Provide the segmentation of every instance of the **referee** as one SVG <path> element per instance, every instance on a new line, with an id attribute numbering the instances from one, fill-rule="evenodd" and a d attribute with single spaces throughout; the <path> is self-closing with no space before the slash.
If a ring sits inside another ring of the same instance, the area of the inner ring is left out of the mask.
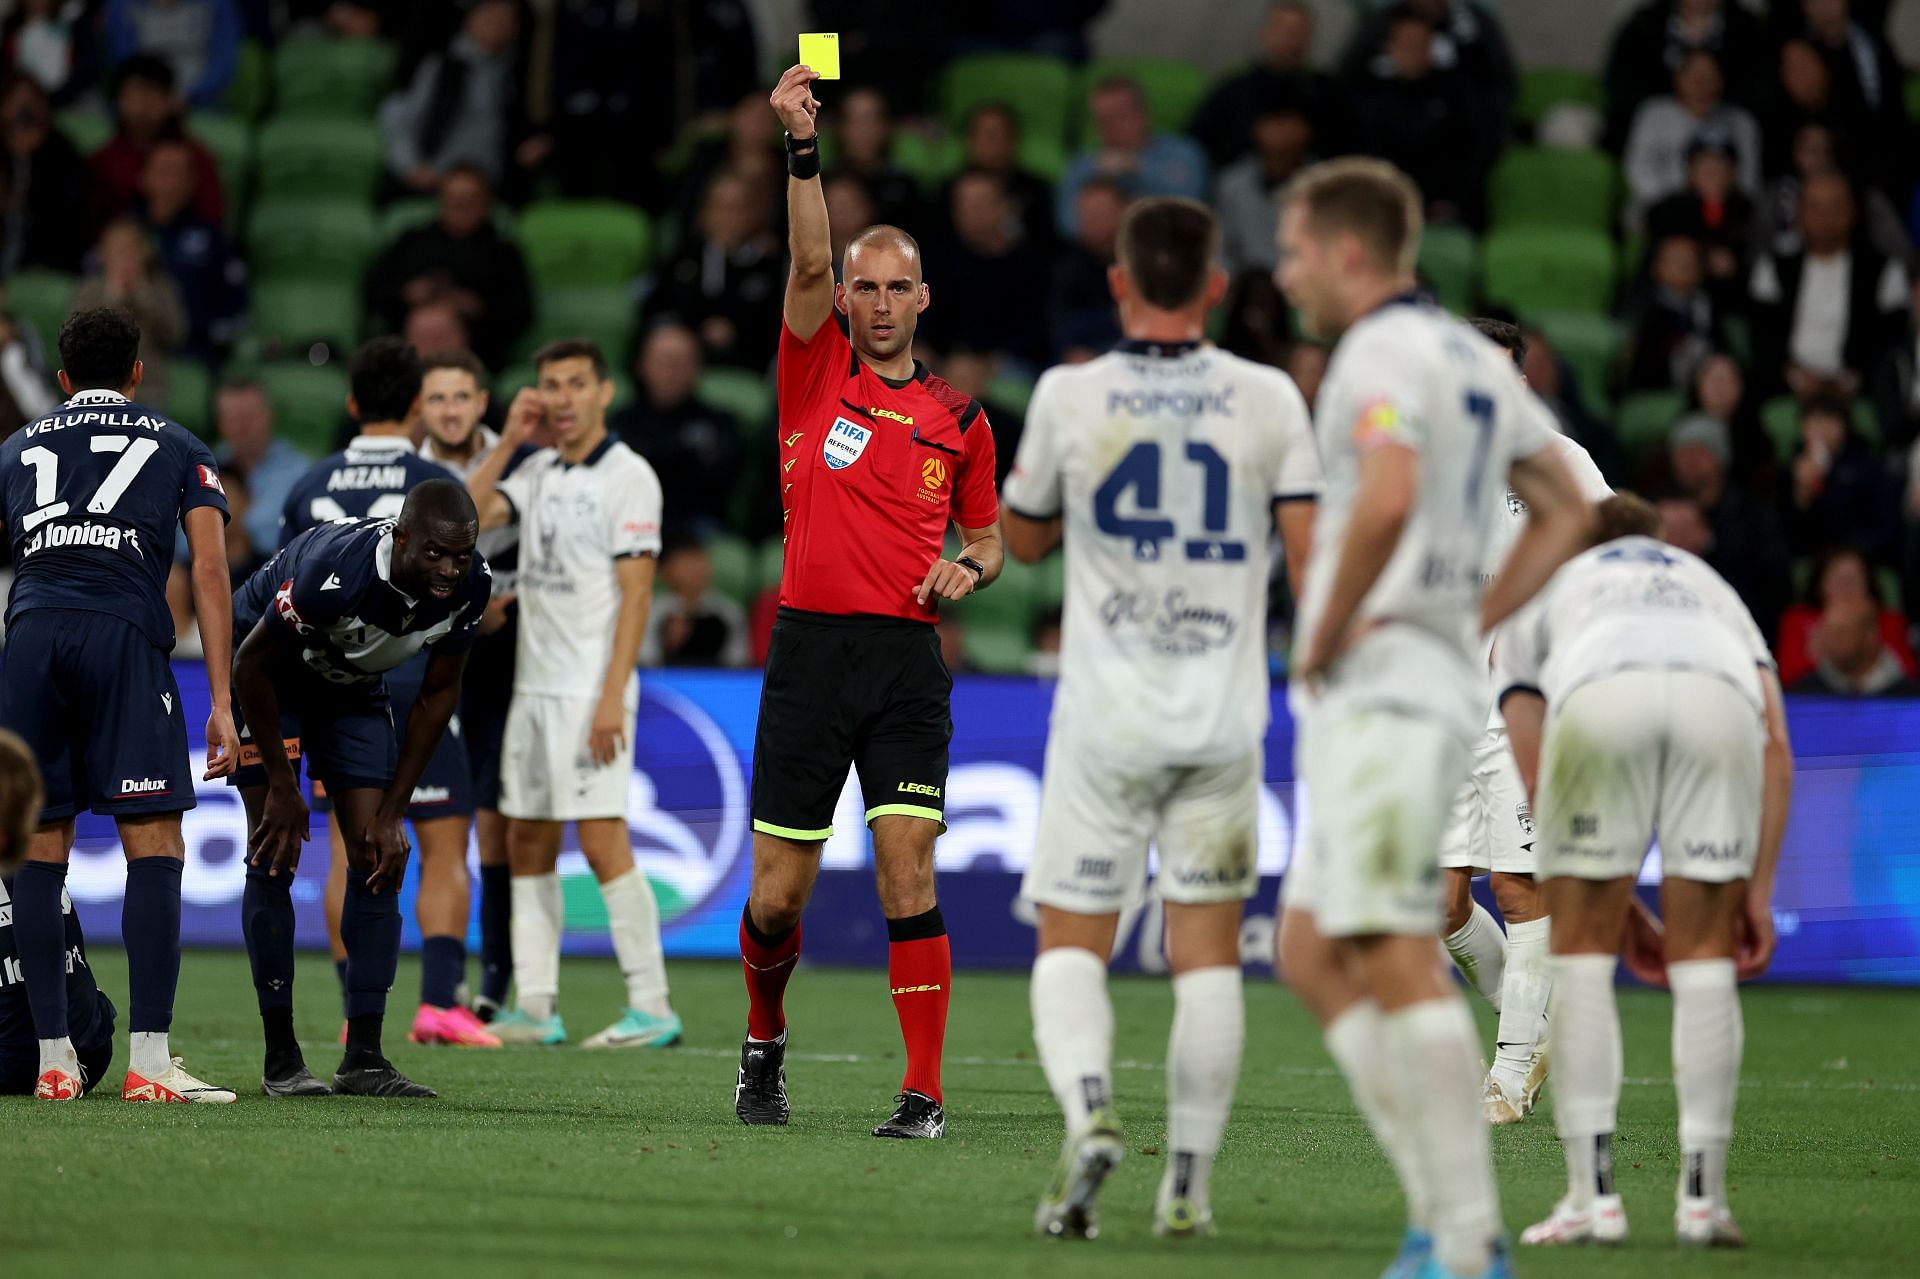
<path id="1" fill-rule="evenodd" d="M 874 1136 L 937 1139 L 946 1131 L 939 1072 L 952 975 L 948 939 L 935 894 L 932 850 L 943 823 L 951 724 L 951 681 L 934 632 L 938 599 L 957 600 L 993 582 L 1002 566 L 992 435 L 979 404 L 931 374 L 911 353 L 917 316 L 929 303 L 918 246 L 908 233 L 890 226 L 868 227 L 848 242 L 839 286 L 834 280 L 827 209 L 821 189 L 813 70 L 797 65 L 784 74 L 769 100 L 787 131 L 791 265 L 777 363 L 779 458 L 786 547 L 779 611 L 767 664 L 755 746 L 752 798 L 755 862 L 739 936 L 750 1009 L 734 1100 L 744 1124 L 786 1124 L 784 991 L 800 949 L 801 921 L 850 764 L 859 773 L 890 944 L 889 981 L 908 1060 L 896 1110 Z M 948 524 L 958 527 L 963 550 L 951 562 L 940 557 Z M 836 309 L 847 317 L 847 335 L 833 319 Z"/>

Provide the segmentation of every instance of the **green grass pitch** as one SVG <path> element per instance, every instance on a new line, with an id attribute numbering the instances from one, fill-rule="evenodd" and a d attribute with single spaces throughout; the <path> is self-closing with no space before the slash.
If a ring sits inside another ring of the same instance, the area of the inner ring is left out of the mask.
<path id="1" fill-rule="evenodd" d="M 671 969 L 691 1045 L 664 1053 L 393 1048 L 401 1066 L 443 1091 L 437 1102 L 270 1101 L 258 1095 L 259 1039 L 244 955 L 195 951 L 185 961 L 174 1043 L 201 1075 L 244 1089 L 237 1107 L 133 1107 L 117 1100 L 125 1037 L 106 1088 L 74 1107 L 0 1099 L 0 1275 L 279 1276 L 559 1276 L 578 1275 L 1130 1277 L 1376 1276 L 1398 1238 L 1400 1204 L 1392 1180 L 1299 1007 L 1268 982 L 1248 985 L 1249 1040 L 1237 1106 L 1214 1181 L 1219 1238 L 1185 1247 L 1152 1239 L 1148 1224 L 1163 1135 L 1163 1059 L 1171 996 L 1163 980 L 1116 980 L 1116 1094 L 1133 1152 L 1103 1195 L 1104 1237 L 1089 1245 L 1029 1238 L 1030 1214 L 1057 1152 L 1059 1122 L 1032 1053 L 1023 974 L 960 974 L 948 1046 L 949 1139 L 939 1143 L 884 1143 L 868 1136 L 897 1088 L 900 1045 L 881 973 L 806 968 L 790 990 L 792 1127 L 746 1130 L 732 1117 L 731 1091 L 744 999 L 734 965 L 681 963 Z M 1920 1228 L 1920 999 L 1908 991 L 1750 990 L 1731 1200 L 1751 1243 L 1745 1254 L 1681 1254 L 1669 1241 L 1676 1154 L 1665 997 L 1633 993 L 1622 1000 L 1628 1075 L 1615 1157 L 1635 1237 L 1622 1251 L 1521 1254 L 1522 1276 L 1911 1276 Z M 1526 1125 L 1493 1134 L 1508 1227 L 1514 1231 L 1543 1215 L 1561 1190 L 1562 1164 L 1545 1109 Z M 311 1065 L 325 1073 L 337 1062 L 334 978 L 323 957 L 302 958 L 301 1029 Z M 577 1039 L 613 1018 L 621 988 L 610 963 L 568 962 L 562 1008 Z M 104 986 L 124 1008 L 124 956 L 102 949 L 95 962 Z M 391 1018 L 405 1034 L 418 969 L 404 964 Z"/>

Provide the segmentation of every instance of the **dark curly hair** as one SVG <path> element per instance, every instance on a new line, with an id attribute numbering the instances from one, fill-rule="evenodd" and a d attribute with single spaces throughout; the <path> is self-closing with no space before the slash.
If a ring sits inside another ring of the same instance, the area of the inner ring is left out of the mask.
<path id="1" fill-rule="evenodd" d="M 74 390 L 101 389 L 120 390 L 130 383 L 140 347 L 141 333 L 137 323 L 128 311 L 117 308 L 95 308 L 75 311 L 66 319 L 59 332 L 58 345 L 62 368 Z"/>
<path id="2" fill-rule="evenodd" d="M 365 343 L 353 356 L 349 365 L 351 393 L 357 407 L 358 418 L 363 423 L 398 422 L 408 417 L 420 393 L 423 376 L 422 361 L 412 345 L 399 336 L 383 336 Z"/>

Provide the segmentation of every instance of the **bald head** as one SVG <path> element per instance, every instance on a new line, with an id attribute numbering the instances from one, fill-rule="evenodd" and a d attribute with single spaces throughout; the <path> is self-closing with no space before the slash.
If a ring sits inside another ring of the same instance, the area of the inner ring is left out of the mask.
<path id="1" fill-rule="evenodd" d="M 909 265 L 914 283 L 919 284 L 922 279 L 921 253 L 915 238 L 900 228 L 885 224 L 875 224 L 858 233 L 848 242 L 843 274 L 850 281 L 855 275 L 853 264 L 855 259 L 871 252 L 883 253 L 904 259 Z"/>
<path id="2" fill-rule="evenodd" d="M 423 482 L 408 492 L 399 519 L 400 526 L 416 530 L 432 523 L 442 523 L 457 526 L 478 523 L 477 509 L 466 488 L 456 481 L 449 479 L 435 479 Z"/>

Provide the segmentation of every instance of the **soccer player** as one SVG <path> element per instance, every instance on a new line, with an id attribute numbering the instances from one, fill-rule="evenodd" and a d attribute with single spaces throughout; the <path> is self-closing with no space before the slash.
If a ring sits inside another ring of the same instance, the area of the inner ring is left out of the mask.
<path id="1" fill-rule="evenodd" d="M 451 473 L 418 455 L 411 438 L 423 397 L 424 373 L 420 357 L 402 337 L 379 337 L 365 344 L 351 359 L 349 411 L 361 429 L 345 449 L 315 463 L 290 490 L 282 515 L 282 543 L 325 521 L 397 517 L 410 490 L 427 480 L 451 478 Z M 420 844 L 420 884 L 415 907 L 421 935 L 421 994 L 408 1039 L 416 1043 L 499 1048 L 499 1042 L 460 1001 L 457 991 L 464 981 L 470 888 L 466 858 L 473 809 L 472 778 L 461 723 L 457 715 L 437 744 L 406 810 Z M 330 860 L 325 899 L 330 938 L 344 999 L 348 999 L 346 952 L 341 930 L 349 869 L 346 845 L 335 812 L 328 811 Z M 423 682 L 428 659 L 424 654 L 389 671 L 386 681 L 401 735 Z"/>
<path id="2" fill-rule="evenodd" d="M 1111 1104 L 1112 1012 L 1105 981 L 1120 912 L 1139 903 L 1150 845 L 1157 845 L 1176 1007 L 1168 1052 L 1168 1161 L 1157 1197 L 1155 1233 L 1186 1237 L 1211 1232 L 1209 1175 L 1232 1101 L 1244 1036 L 1239 937 L 1243 901 L 1255 891 L 1258 808 L 1269 703 L 1266 618 L 1270 536 L 1276 515 L 1293 580 L 1304 561 L 1322 475 L 1305 402 L 1288 375 L 1204 345 L 1205 316 L 1224 294 L 1215 217 L 1195 201 L 1162 198 L 1136 202 L 1121 222 L 1110 283 L 1128 340 L 1094 362 L 1049 371 L 1038 384 L 1004 498 L 1007 550 L 1034 563 L 1065 539 L 1066 587 L 1062 675 L 1049 741 L 1036 851 L 1021 890 L 1038 908 L 1038 952 L 1030 989 L 1036 1048 L 1068 1124 L 1059 1175 L 1037 1210 L 1037 1229 L 1053 1237 L 1095 1235 L 1094 1194 L 1125 1148 Z"/>
<path id="3" fill-rule="evenodd" d="M 175 633 L 164 593 L 177 531 L 184 527 L 192 560 L 191 583 L 211 692 L 206 780 L 232 771 L 239 751 L 230 698 L 229 582 L 224 539 L 228 509 L 213 456 L 188 430 L 135 400 L 142 378 L 139 328 L 125 311 L 95 308 L 71 314 L 58 335 L 66 404 L 0 444 L 0 476 L 15 573 L 7 611 L 6 660 L 0 678 L 0 723 L 19 733 L 41 762 L 46 800 L 12 890 L 15 939 L 40 1052 L 35 1096 L 60 1102 L 80 1096 L 84 1083 L 69 1018 L 62 901 L 77 812 L 84 807 L 115 819 L 129 868 L 121 925 L 129 963 L 130 1061 L 122 1098 L 139 1101 L 233 1102 L 236 1094 L 193 1078 L 170 1052 L 168 1036 L 179 972 L 181 883 L 184 855 L 180 813 L 195 806 L 182 703 L 168 661 Z"/>
<path id="4" fill-rule="evenodd" d="M 947 930 L 934 893 L 933 850 L 943 819 L 951 725 L 951 678 L 938 653 L 937 605 L 992 584 L 1002 566 L 992 433 L 978 403 L 929 373 L 911 354 L 917 316 L 930 303 L 917 243 L 897 227 L 871 226 L 850 237 L 836 286 L 827 209 L 820 185 L 812 70 L 798 65 L 786 71 L 769 100 L 787 130 L 790 266 L 777 359 L 780 476 L 785 532 L 783 579 L 756 730 L 753 788 L 754 865 L 739 937 L 750 1008 L 734 1098 L 737 1115 L 747 1124 L 786 1124 L 784 992 L 801 947 L 800 923 L 850 765 L 859 771 L 889 939 L 889 983 L 906 1048 L 906 1068 L 893 1116 L 872 1131 L 880 1138 L 939 1138 L 946 1131 L 940 1069 L 952 977 Z M 958 527 L 962 550 L 952 561 L 941 556 L 948 524 Z"/>
<path id="5" fill-rule="evenodd" d="M 517 523 L 520 529 L 519 636 L 515 680 L 502 748 L 500 810 L 508 819 L 516 1008 L 495 1018 L 490 1027 L 506 1043 L 560 1044 L 567 1036 L 557 1005 L 564 908 L 557 866 L 565 824 L 572 821 L 583 854 L 599 883 L 613 945 L 627 988 L 627 1007 L 616 1021 L 584 1042 L 586 1048 L 662 1048 L 680 1040 L 683 1028 L 669 1001 L 657 902 L 649 878 L 635 865 L 627 822 L 639 688 L 636 668 L 661 543 L 662 493 L 652 466 L 607 432 L 606 413 L 614 392 L 603 353 L 592 341 L 562 339 L 535 352 L 538 386 L 521 391 L 511 406 L 503 440 L 472 471 L 467 480 L 486 531 Z M 516 451 L 546 422 L 557 440 L 502 478 Z"/>
<path id="6" fill-rule="evenodd" d="M 1497 654 L 1501 701 L 1521 773 L 1535 799 L 1543 845 L 1540 866 L 1551 917 L 1556 1049 L 1554 1113 L 1568 1168 L 1568 1192 L 1547 1219 L 1523 1232 L 1524 1244 L 1613 1243 L 1626 1238 L 1627 1222 L 1613 1179 L 1611 1143 L 1622 1080 L 1622 1042 L 1614 991 L 1615 962 L 1630 915 L 1635 878 L 1656 830 L 1662 852 L 1665 979 L 1674 993 L 1672 1051 L 1682 1156 L 1674 1227 L 1682 1246 L 1740 1246 L 1742 1238 L 1727 1207 L 1725 1176 L 1743 1041 L 1737 982 L 1764 972 L 1775 944 L 1770 899 L 1788 811 L 1793 764 L 1779 685 L 1767 644 L 1734 590 L 1698 557 L 1658 541 L 1659 513 L 1639 498 L 1622 495 L 1602 504 L 1595 548 L 1569 562 L 1503 631 Z"/>
<path id="7" fill-rule="evenodd" d="M 413 488 L 396 519 L 328 522 L 297 537 L 247 580 L 233 600 L 235 632 L 245 637 L 236 656 L 235 683 L 250 749 L 231 782 L 240 788 L 250 831 L 242 921 L 266 1037 L 262 1091 L 276 1097 L 324 1094 L 330 1090 L 308 1070 L 293 1032 L 294 920 L 291 886 L 310 821 L 295 771 L 300 758 L 333 799 L 349 862 L 341 931 L 347 954 L 347 1047 L 331 1091 L 379 1097 L 432 1097 L 436 1093 L 401 1074 L 381 1053 L 382 1022 L 397 965 L 401 926 L 397 900 L 409 852 L 403 823 L 410 798 L 456 709 L 465 662 L 491 591 L 485 560 L 476 553 L 477 518 L 465 490 L 452 479 L 434 479 Z M 384 675 L 423 651 L 429 657 L 420 690 L 397 737 Z"/>
<path id="8" fill-rule="evenodd" d="M 1289 187 L 1282 214 L 1280 284 L 1315 332 L 1339 336 L 1316 406 L 1316 430 L 1327 474 L 1297 626 L 1302 639 L 1292 685 L 1299 771 L 1312 806 L 1286 881 L 1280 952 L 1284 975 L 1326 1030 L 1329 1046 L 1402 1177 L 1413 1226 L 1391 1273 L 1471 1276 L 1508 1274 L 1471 1016 L 1434 959 L 1440 918 L 1438 846 L 1450 802 L 1467 775 L 1472 743 L 1485 728 L 1485 671 L 1476 668 L 1477 634 L 1502 620 L 1583 543 L 1589 514 L 1555 449 L 1547 411 L 1525 388 L 1505 353 L 1464 324 L 1419 300 L 1413 288 L 1421 222 L 1419 194 L 1404 174 L 1381 161 L 1350 159 L 1315 166 Z M 1486 493 L 1505 483 L 1529 509 L 1529 519 L 1491 588 L 1481 576 L 1497 515 Z"/>
<path id="9" fill-rule="evenodd" d="M 1445 917 L 1441 932 L 1450 957 L 1469 982 L 1499 1013 L 1495 1056 L 1483 1090 L 1483 1106 L 1490 1124 L 1520 1123 L 1532 1110 L 1547 1073 L 1546 1025 L 1550 981 L 1547 952 L 1549 924 L 1534 875 L 1535 824 L 1507 742 L 1505 725 L 1488 689 L 1489 720 L 1474 748 L 1470 777 L 1456 796 L 1439 852 L 1445 880 Z M 1490 493 L 1498 508 L 1486 571 L 1489 576 L 1498 569 L 1526 520 L 1526 506 L 1509 488 Z M 1599 502 L 1612 492 L 1584 448 L 1558 431 L 1552 441 L 1586 501 Z M 1509 353 L 1516 368 L 1524 367 L 1526 340 L 1517 326 L 1498 320 L 1474 318 L 1469 324 Z M 1506 925 L 1505 934 L 1470 892 L 1475 875 L 1486 874 Z M 1489 642 L 1480 662 L 1491 677 Z"/>

